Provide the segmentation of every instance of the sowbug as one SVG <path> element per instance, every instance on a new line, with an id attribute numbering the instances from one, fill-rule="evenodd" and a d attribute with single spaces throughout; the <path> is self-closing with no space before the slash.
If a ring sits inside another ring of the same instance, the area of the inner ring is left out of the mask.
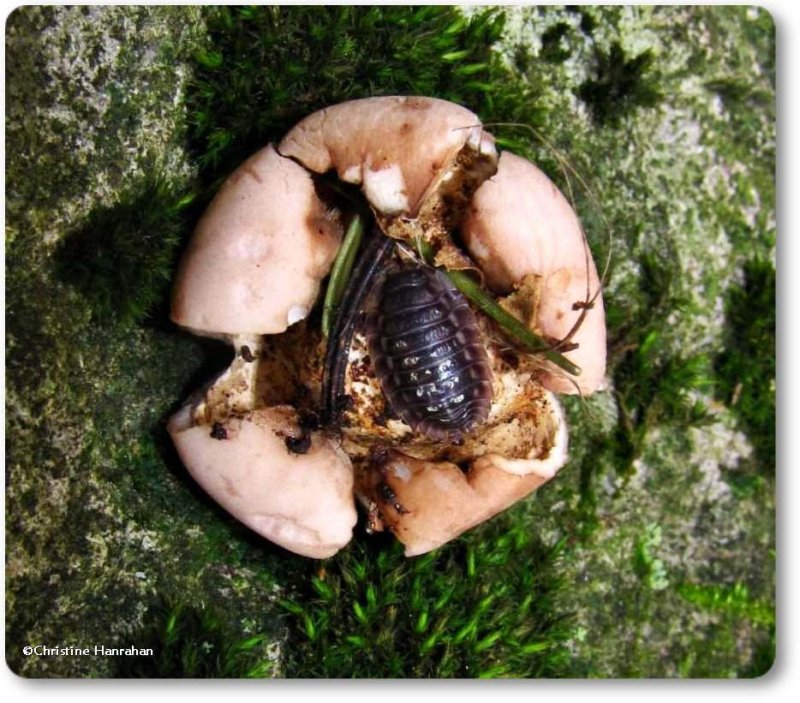
<path id="1" fill-rule="evenodd" d="M 484 342 L 475 316 L 466 299 L 441 271 L 412 259 L 399 264 L 394 256 L 395 245 L 378 231 L 373 231 L 373 241 L 365 249 L 352 278 L 353 283 L 335 323 L 329 342 L 323 390 L 323 416 L 330 427 L 341 418 L 343 375 L 353 331 L 360 320 L 366 332 L 373 368 L 389 407 L 410 427 L 433 440 L 456 443 L 488 417 L 492 396 L 492 374 Z"/>

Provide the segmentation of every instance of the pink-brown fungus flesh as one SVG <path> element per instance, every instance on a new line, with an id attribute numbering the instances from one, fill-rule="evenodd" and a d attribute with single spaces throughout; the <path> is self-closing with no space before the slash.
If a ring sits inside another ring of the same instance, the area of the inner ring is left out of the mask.
<path id="1" fill-rule="evenodd" d="M 602 385 L 605 371 L 605 326 L 598 277 L 577 218 L 559 190 L 531 163 L 505 151 L 499 159 L 493 139 L 473 113 L 460 106 L 433 98 L 396 96 L 352 101 L 314 112 L 292 129 L 276 147 L 264 147 L 229 177 L 201 219 L 179 267 L 173 294 L 172 320 L 195 333 L 224 338 L 237 352 L 230 367 L 189 398 L 169 423 L 169 431 L 190 474 L 227 511 L 261 535 L 295 553 L 314 558 L 330 557 L 349 542 L 356 521 L 355 502 L 363 505 L 369 530 L 390 529 L 411 556 L 432 550 L 508 507 L 554 476 L 567 460 L 567 426 L 555 392 L 591 392 Z M 321 197 L 313 179 L 330 171 L 360 188 L 383 234 L 412 246 L 421 236 L 438 250 L 437 263 L 478 270 L 491 290 L 537 334 L 558 339 L 571 333 L 569 357 L 584 370 L 575 379 L 514 347 L 483 314 L 476 315 L 484 346 L 492 400 L 482 422 L 454 443 L 438 441 L 415 431 L 394 415 L 381 390 L 363 327 L 356 330 L 347 354 L 344 389 L 349 401 L 340 426 L 323 428 L 307 421 L 319 407 L 326 342 L 310 315 L 338 250 L 347 213 Z M 585 302 L 582 323 L 574 324 Z"/>

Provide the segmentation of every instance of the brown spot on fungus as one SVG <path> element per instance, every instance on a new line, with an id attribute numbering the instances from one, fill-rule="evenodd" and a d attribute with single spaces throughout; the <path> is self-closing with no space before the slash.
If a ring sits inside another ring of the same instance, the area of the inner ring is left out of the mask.
<path id="1" fill-rule="evenodd" d="M 240 349 L 240 354 L 245 362 L 252 363 L 255 359 L 250 349 L 247 345 L 242 345 Z"/>

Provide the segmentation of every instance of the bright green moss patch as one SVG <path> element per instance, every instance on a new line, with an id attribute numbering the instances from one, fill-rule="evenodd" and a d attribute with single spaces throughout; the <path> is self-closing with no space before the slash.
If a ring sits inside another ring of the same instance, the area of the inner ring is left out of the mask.
<path id="1" fill-rule="evenodd" d="M 534 87 L 516 83 L 492 49 L 502 35 L 505 15 L 497 10 L 483 10 L 467 19 L 455 7 L 376 7 L 334 6 L 324 7 L 216 8 L 207 11 L 212 46 L 196 54 L 197 66 L 188 101 L 193 143 L 202 164 L 229 169 L 264 142 L 280 139 L 291 126 L 314 110 L 346 100 L 383 95 L 426 95 L 452 100 L 472 108 L 485 120 L 528 121 L 536 118 Z"/>
<path id="2" fill-rule="evenodd" d="M 194 136 L 204 160 L 218 161 L 231 147 L 248 148 L 282 136 L 297 121 L 319 107 L 349 99 L 388 94 L 413 94 L 447 96 L 456 87 L 485 79 L 492 42 L 498 39 L 503 19 L 491 14 L 469 23 L 453 8 L 421 7 L 377 8 L 357 7 L 275 8 L 219 8 L 208 13 L 213 49 L 197 55 L 198 67 L 189 104 Z M 473 88 L 471 94 L 473 98 L 481 94 Z M 464 69 L 468 68 L 469 78 L 464 78 Z"/>
<path id="3" fill-rule="evenodd" d="M 717 615 L 717 621 L 706 630 L 706 643 L 712 652 L 731 639 L 730 633 L 740 629 L 754 629 L 752 641 L 753 647 L 751 662 L 737 674 L 747 678 L 758 677 L 767 673 L 774 663 L 775 655 L 775 613 L 771 598 L 751 598 L 746 586 L 740 583 L 728 586 L 686 583 L 678 586 L 677 590 L 681 597 L 696 606 L 699 610 Z M 691 651 L 681 663 L 682 676 L 709 676 L 718 675 L 709 662 L 717 657 L 701 657 Z"/>
<path id="4" fill-rule="evenodd" d="M 286 644 L 285 676 L 390 678 L 511 677 L 556 676 L 567 674 L 569 655 L 565 645 L 572 632 L 568 616 L 557 607 L 566 584 L 558 574 L 564 545 L 546 548 L 521 521 L 504 517 L 452 544 L 430 554 L 410 559 L 403 558 L 401 545 L 381 539 L 356 546 L 312 572 L 309 568 L 307 580 L 292 597 L 281 602 L 290 617 L 290 638 Z"/>
<path id="5" fill-rule="evenodd" d="M 678 589 L 679 594 L 690 602 L 706 610 L 721 612 L 737 617 L 746 617 L 758 624 L 767 625 L 775 625 L 775 614 L 772 606 L 763 600 L 754 600 L 750 598 L 747 587 L 739 583 L 731 587 L 715 586 L 704 586 L 696 584 L 682 584 Z"/>

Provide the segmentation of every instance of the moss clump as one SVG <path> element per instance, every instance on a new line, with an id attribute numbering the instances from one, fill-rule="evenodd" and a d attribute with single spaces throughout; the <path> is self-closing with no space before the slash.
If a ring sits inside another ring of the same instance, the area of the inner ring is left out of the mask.
<path id="1" fill-rule="evenodd" d="M 290 615 L 290 636 L 285 649 L 284 672 L 286 676 L 394 678 L 507 677 L 564 676 L 568 671 L 569 654 L 565 644 L 572 634 L 569 619 L 560 611 L 559 601 L 567 585 L 558 574 L 564 545 L 546 548 L 512 512 L 456 542 L 425 556 L 405 560 L 400 545 L 379 540 L 353 546 L 345 553 L 326 563 L 282 605 Z"/>
<path id="2" fill-rule="evenodd" d="M 217 8 L 207 11 L 211 46 L 196 55 L 197 67 L 188 100 L 193 142 L 201 163 L 226 171 L 266 141 L 278 139 L 295 123 L 316 109 L 347 100 L 382 95 L 428 95 L 456 101 L 474 109 L 486 120 L 529 121 L 536 117 L 534 88 L 511 82 L 511 74 L 491 49 L 502 35 L 505 14 L 497 10 L 485 10 L 466 18 L 454 7 L 336 7 Z"/>
<path id="3" fill-rule="evenodd" d="M 192 199 L 191 195 L 179 195 L 178 189 L 167 177 L 151 171 L 118 195 L 116 203 L 109 207 L 101 207 L 90 212 L 81 228 L 68 234 L 60 243 L 55 256 L 56 272 L 59 278 L 79 292 L 92 312 L 94 321 L 101 324 L 116 323 L 127 325 L 142 320 L 155 304 L 164 298 L 174 270 L 175 251 L 188 227 L 180 214 Z"/>
<path id="4" fill-rule="evenodd" d="M 570 50 L 564 46 L 571 30 L 571 26 L 565 22 L 559 22 L 548 29 L 542 36 L 542 43 L 541 56 L 545 61 L 556 62 L 562 62 L 570 56 Z"/>
<path id="5" fill-rule="evenodd" d="M 676 587 L 679 595 L 700 610 L 716 615 L 716 621 L 710 624 L 705 634 L 706 644 L 711 652 L 726 646 L 736 646 L 730 633 L 749 629 L 754 630 L 752 637 L 753 652 L 749 664 L 736 673 L 744 678 L 754 678 L 766 674 L 774 664 L 776 647 L 775 634 L 775 613 L 771 599 L 752 597 L 743 583 L 737 583 L 731 586 L 708 584 L 684 583 Z M 692 652 L 681 663 L 682 675 L 692 677 L 719 675 L 709 664 L 708 659 L 698 657 Z"/>
<path id="6" fill-rule="evenodd" d="M 715 365 L 721 381 L 717 390 L 718 397 L 729 405 L 746 429 L 759 455 L 761 471 L 774 476 L 776 423 L 775 406 L 775 385 L 776 273 L 772 263 L 761 260 L 752 260 L 745 263 L 743 284 L 729 288 L 726 303 L 726 315 L 728 323 L 725 350 L 718 358 Z"/>
<path id="7" fill-rule="evenodd" d="M 755 466 L 773 451 L 760 444 L 771 420 L 759 414 L 775 397 L 745 395 L 747 385 L 771 388 L 770 263 L 774 256 L 774 29 L 767 14 L 753 8 L 544 8 L 360 7 L 116 8 L 20 8 L 7 27 L 8 221 L 7 256 L 7 649 L 13 670 L 36 676 L 316 676 L 750 676 L 766 670 L 773 655 L 768 615 L 774 603 L 774 477 Z M 598 200 L 569 185 L 558 158 L 523 129 L 493 125 L 501 144 L 535 159 L 575 199 L 598 261 L 612 248 L 615 257 L 605 293 L 611 342 L 609 392 L 568 401 L 572 463 L 533 498 L 431 555 L 408 561 L 390 541 L 357 534 L 346 550 L 322 564 L 295 557 L 259 539 L 215 506 L 186 475 L 163 428 L 179 401 L 226 364 L 230 350 L 176 331 L 168 319 L 164 276 L 213 189 L 239 161 L 317 108 L 348 98 L 415 92 L 454 100 L 476 111 L 484 121 L 529 124 L 564 152 Z M 65 640 L 156 648 L 155 659 L 122 664 L 111 659 L 24 659 L 17 644 Z M 719 609 L 737 583 L 747 590 L 748 606 Z M 760 339 L 749 351 L 757 378 L 745 377 L 744 354 L 733 340 Z M 721 590 L 719 598 L 693 595 L 682 584 Z M 761 328 L 737 314 L 745 305 L 759 313 Z M 183 193 L 199 193 L 188 211 L 177 207 Z M 639 109 L 654 99 L 647 86 L 662 95 L 659 109 Z M 583 85 L 591 103 L 588 117 L 578 98 Z M 617 237 L 613 247 L 604 240 L 607 225 Z"/>
<path id="8" fill-rule="evenodd" d="M 598 123 L 605 126 L 618 126 L 623 117 L 642 107 L 653 107 L 659 104 L 663 97 L 657 86 L 657 77 L 652 71 L 655 61 L 652 51 L 646 50 L 629 59 L 619 42 L 614 42 L 608 51 L 598 49 L 596 53 L 596 65 L 594 77 L 584 82 L 578 89 L 578 95 L 590 107 L 593 116 Z"/>
<path id="9" fill-rule="evenodd" d="M 270 637 L 264 632 L 242 637 L 240 629 L 232 627 L 228 618 L 221 616 L 214 607 L 189 606 L 158 604 L 144 618 L 149 624 L 134 635 L 137 649 L 152 649 L 153 655 L 119 658 L 112 675 L 121 678 L 263 678 L 274 674 L 274 659 L 269 650 Z"/>
<path id="10" fill-rule="evenodd" d="M 730 587 L 716 585 L 682 584 L 678 587 L 678 593 L 688 601 L 706 610 L 725 613 L 734 617 L 747 617 L 757 624 L 766 625 L 775 625 L 775 614 L 770 604 L 763 601 L 751 598 L 745 585 L 738 583 Z"/>

